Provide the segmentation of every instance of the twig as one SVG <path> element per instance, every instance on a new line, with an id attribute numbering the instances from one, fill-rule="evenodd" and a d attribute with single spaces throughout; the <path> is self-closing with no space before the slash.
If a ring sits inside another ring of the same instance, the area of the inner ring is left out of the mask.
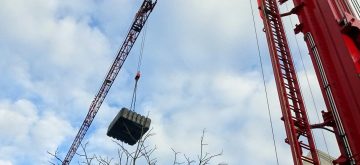
<path id="1" fill-rule="evenodd" d="M 174 153 L 174 158 L 173 165 L 179 165 L 185 163 L 183 162 L 177 162 L 177 156 L 180 152 L 175 151 L 172 147 L 171 149 Z"/>
<path id="2" fill-rule="evenodd" d="M 220 156 L 224 153 L 223 152 L 222 150 L 220 153 L 212 155 L 210 153 L 206 152 L 204 156 L 203 151 L 204 146 L 209 145 L 205 143 L 204 144 L 205 131 L 206 131 L 204 128 L 201 138 L 201 142 L 200 155 L 198 155 L 199 163 L 199 165 L 204 165 L 209 164 L 210 160 L 214 158 L 215 157 Z"/>
<path id="3" fill-rule="evenodd" d="M 47 152 L 47 153 L 55 158 L 60 162 L 61 162 L 62 165 L 63 161 L 57 156 L 58 154 L 58 148 L 57 148 L 54 154 L 53 154 L 48 151 Z M 54 165 L 56 165 L 56 164 L 50 161 L 47 161 L 50 163 Z"/>
<path id="4" fill-rule="evenodd" d="M 184 154 L 184 158 L 186 159 L 187 163 L 187 165 L 192 165 L 190 164 L 195 163 L 195 160 L 189 160 L 191 159 Z"/>

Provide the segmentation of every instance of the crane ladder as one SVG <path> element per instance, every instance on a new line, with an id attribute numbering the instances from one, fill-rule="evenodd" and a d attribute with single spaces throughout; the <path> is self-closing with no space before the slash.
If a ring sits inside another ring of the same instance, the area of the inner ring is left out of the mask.
<path id="1" fill-rule="evenodd" d="M 153 2 L 150 0 L 144 0 L 139 10 L 136 15 L 131 27 L 126 38 L 118 52 L 118 53 L 100 89 L 91 104 L 88 112 L 86 117 L 81 126 L 71 146 L 65 158 L 62 163 L 62 165 L 67 165 L 70 163 L 87 131 L 96 115 L 100 107 L 111 87 L 116 77 L 123 65 L 136 40 L 147 20 L 150 14 L 155 6 L 157 1 Z"/>
<path id="2" fill-rule="evenodd" d="M 295 69 L 284 29 L 276 0 L 262 0 L 260 8 L 261 10 L 267 39 L 270 52 L 270 56 L 272 63 L 280 101 L 284 124 L 285 126 L 287 137 L 284 141 L 289 144 L 292 152 L 293 160 L 295 165 L 301 165 L 305 162 L 316 165 L 320 165 L 318 158 L 315 145 L 305 107 L 302 97 Z M 311 152 L 311 157 L 304 156 L 304 151 Z"/>

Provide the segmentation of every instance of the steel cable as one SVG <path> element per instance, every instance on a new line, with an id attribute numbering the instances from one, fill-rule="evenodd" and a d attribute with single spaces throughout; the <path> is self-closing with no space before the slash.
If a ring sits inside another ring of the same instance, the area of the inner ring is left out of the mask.
<path id="1" fill-rule="evenodd" d="M 257 49 L 258 53 L 259 61 L 261 68 L 262 79 L 265 93 L 267 106 L 268 113 L 270 125 L 271 127 L 272 136 L 274 149 L 276 157 L 277 165 L 279 165 L 279 161 L 277 149 L 276 144 L 275 135 L 274 131 L 273 122 L 272 120 L 270 106 L 269 101 L 268 94 L 265 77 L 263 63 L 262 59 L 261 54 L 259 43 L 258 34 L 255 21 L 254 11 L 252 3 L 252 0 L 249 0 L 251 11 L 253 23 L 255 38 L 256 36 Z"/>
<path id="2" fill-rule="evenodd" d="M 141 42 L 139 55 L 137 67 L 137 72 L 135 78 L 135 83 L 133 91 L 131 103 L 130 110 L 134 111 L 135 112 L 136 105 L 137 93 L 138 81 L 140 77 L 141 65 L 142 65 L 143 53 L 145 44 L 147 29 L 147 24 L 145 24 L 144 27 L 144 31 L 143 33 Z"/>

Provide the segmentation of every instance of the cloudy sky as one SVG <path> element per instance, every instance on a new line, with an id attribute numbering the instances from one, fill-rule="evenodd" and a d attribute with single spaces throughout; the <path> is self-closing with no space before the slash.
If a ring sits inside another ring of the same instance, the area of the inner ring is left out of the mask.
<path id="1" fill-rule="evenodd" d="M 154 154 L 160 164 L 171 164 L 174 156 L 171 148 L 194 159 L 199 155 L 202 130 L 206 129 L 206 151 L 212 153 L 223 151 L 223 155 L 214 159 L 211 163 L 216 164 L 223 162 L 234 165 L 245 164 L 274 165 L 276 161 L 263 83 L 249 1 L 241 0 L 159 0 L 148 22 L 138 93 L 137 112 L 145 115 L 149 113 L 155 135 L 149 140 L 149 145 L 156 145 L 157 149 Z M 135 14 L 142 1 L 126 0 L 0 0 L 0 90 L 0 165 L 49 164 L 48 161 L 56 162 L 47 152 L 55 152 L 57 148 L 61 159 L 65 156 L 88 110 L 89 105 L 97 92 L 125 36 Z M 117 146 L 106 134 L 107 127 L 119 110 L 130 105 L 141 42 L 138 40 L 83 141 L 88 143 L 88 153 L 116 158 Z M 300 35 L 295 37 L 292 31 L 290 19 L 286 17 L 285 22 L 292 48 L 311 122 L 318 123 L 315 109 L 319 111 L 324 109 L 316 78 Z M 264 64 L 265 81 L 268 89 L 271 114 L 273 121 L 276 145 L 280 164 L 287 165 L 292 163 L 291 155 L 288 145 L 284 143 L 285 133 L 280 113 L 279 105 L 265 38 L 262 32 L 262 23 L 255 9 L 255 19 L 259 37 L 260 49 Z M 333 137 L 324 131 L 325 141 L 321 131 L 314 131 L 318 148 L 336 157 L 337 151 Z M 77 164 L 79 157 L 75 156 L 72 164 Z M 306 71 L 300 60 L 302 54 Z M 310 88 L 314 96 L 315 105 L 311 97 Z M 256 7 L 255 0 L 251 4 Z M 287 9 L 283 5 L 282 12 Z M 306 77 L 309 78 L 310 89 Z M 300 48 L 295 44 L 299 41 Z"/>

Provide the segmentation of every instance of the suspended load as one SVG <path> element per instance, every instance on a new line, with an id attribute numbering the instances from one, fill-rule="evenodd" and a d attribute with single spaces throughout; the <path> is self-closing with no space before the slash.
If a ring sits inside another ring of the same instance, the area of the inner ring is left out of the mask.
<path id="1" fill-rule="evenodd" d="M 149 129 L 151 121 L 150 119 L 146 117 L 136 113 L 136 112 L 128 110 L 127 108 L 122 108 L 118 114 L 116 116 L 111 123 L 108 128 L 107 135 L 113 138 L 117 139 L 130 145 L 133 145 L 137 143 L 141 138 Z"/>

